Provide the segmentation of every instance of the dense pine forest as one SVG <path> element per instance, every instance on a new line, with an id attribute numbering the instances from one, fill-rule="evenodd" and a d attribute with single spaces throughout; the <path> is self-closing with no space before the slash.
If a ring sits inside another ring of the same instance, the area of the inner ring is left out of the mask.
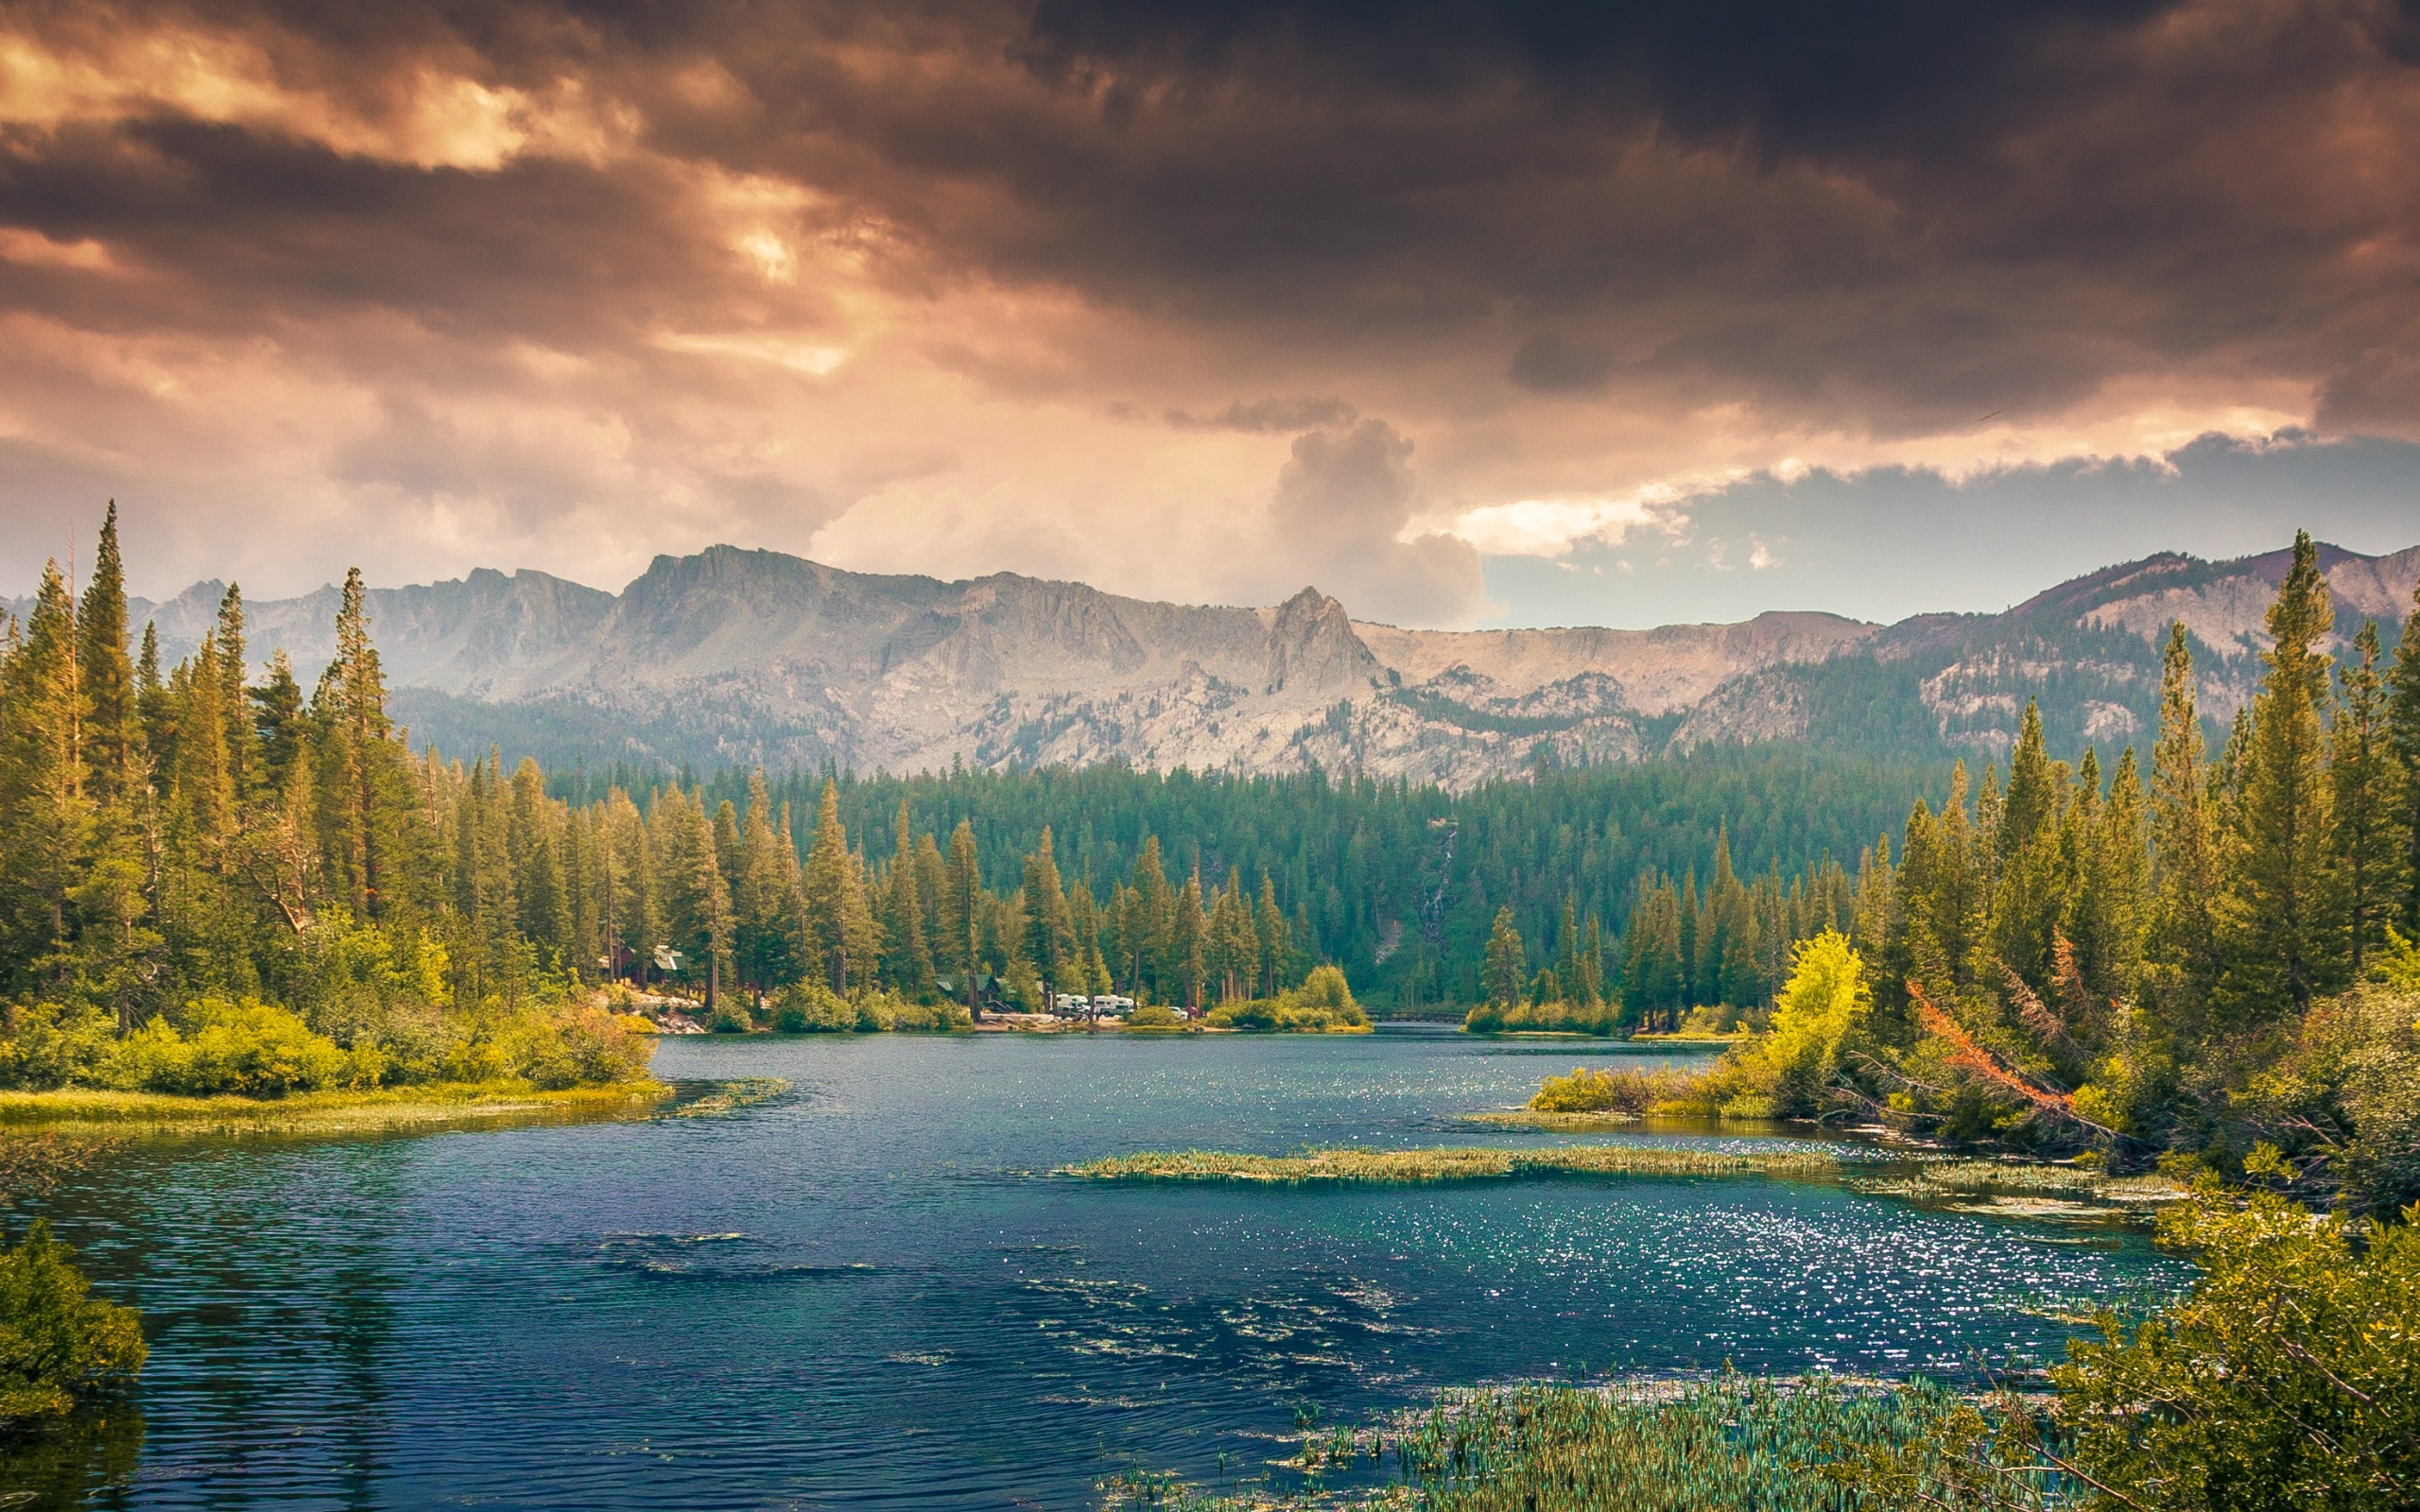
<path id="1" fill-rule="evenodd" d="M 2147 764 L 2128 749 L 2105 771 L 2092 751 L 2075 765 L 2051 760 L 2030 710 L 2008 773 L 1955 774 L 1945 802 L 1915 804 L 1896 849 L 1862 858 L 1844 928 L 1801 943 L 1761 1036 L 1671 1102 L 1707 1114 L 1876 1120 L 1961 1142 L 2094 1154 L 2118 1164 L 2181 1163 L 2388 1215 L 2420 1194 L 2420 605 L 2388 665 L 2375 626 L 2361 626 L 2341 665 L 2329 654 L 2330 597 L 2306 536 L 2266 620 L 2273 641 L 2258 691 L 2218 750 L 2205 749 L 2188 644 L 2180 626 L 2168 645 L 2159 737 Z M 1558 1091 L 1565 1106 L 1616 1106 L 1631 1091 L 1618 1078 L 1583 1076 Z M 1506 964 L 1489 973 L 1491 998 L 1512 999 L 1524 964 L 1509 914 L 1497 929 Z M 1641 915 L 1631 928 L 1633 988 L 1649 926 Z M 1655 945 L 1661 974 L 1686 969 L 1688 954 Z M 1659 907 L 1652 930 L 1668 941 L 1671 909 Z M 1551 1019 L 1549 981 L 1531 999 Z M 1703 966 L 1688 993 L 1703 1002 Z"/>

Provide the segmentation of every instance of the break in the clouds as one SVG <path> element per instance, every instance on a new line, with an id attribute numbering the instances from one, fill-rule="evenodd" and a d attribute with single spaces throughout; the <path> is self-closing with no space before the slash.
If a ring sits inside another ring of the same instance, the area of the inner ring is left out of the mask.
<path id="1" fill-rule="evenodd" d="M 1503 4 L 578 4 L 527 0 L 345 8 L 233 0 L 189 5 L 16 4 L 0 16 L 0 577 L 19 586 L 113 494 L 129 515 L 138 588 L 237 575 L 257 593 L 308 587 L 357 560 L 383 581 L 526 563 L 612 587 L 658 553 L 729 539 L 882 570 L 1042 572 L 1160 597 L 1267 601 L 1315 580 L 1370 614 L 1417 623 L 1632 617 L 1644 574 L 1675 618 L 1818 600 L 1879 614 L 1898 531 L 1853 572 L 1809 542 L 1931 486 L 1944 515 L 2054 506 L 1992 480 L 2038 476 L 2103 501 L 2084 565 L 2144 543 L 2222 550 L 2202 496 L 2179 486 L 2097 494 L 2078 481 L 2149 468 L 2204 436 L 2360 458 L 2377 511 L 2408 508 L 2412 455 L 2360 438 L 2420 439 L 2420 23 L 2393 0 L 1604 7 Z M 1943 599 L 2002 591 L 1919 570 Z"/>

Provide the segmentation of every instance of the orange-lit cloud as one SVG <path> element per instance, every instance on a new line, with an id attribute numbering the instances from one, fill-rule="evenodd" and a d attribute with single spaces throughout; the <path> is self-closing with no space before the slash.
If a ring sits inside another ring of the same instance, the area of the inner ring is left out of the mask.
<path id="1" fill-rule="evenodd" d="M 2260 438 L 2294 425 L 2420 440 L 2420 32 L 2381 0 L 1883 9 L 1810 32 L 1705 16 L 1446 4 L 1396 17 L 1352 6 L 700 5 L 649 12 L 542 3 L 319 9 L 228 4 L 23 7 L 0 25 L 0 576 L 16 587 L 108 493 L 137 531 L 139 587 L 239 574 L 256 593 L 304 588 L 360 559 L 385 581 L 527 563 L 614 587 L 656 554 L 731 539 L 877 570 L 1042 572 L 1154 596 L 1267 600 L 1315 580 L 1374 616 L 1458 624 L 1490 612 L 1480 559 L 1690 539 L 1691 503 L 1751 478 L 1915 467 L 1958 479 L 2072 460 L 2161 456 L 2204 433 Z M 1722 548 L 1742 568 L 1789 552 L 1744 536 Z"/>

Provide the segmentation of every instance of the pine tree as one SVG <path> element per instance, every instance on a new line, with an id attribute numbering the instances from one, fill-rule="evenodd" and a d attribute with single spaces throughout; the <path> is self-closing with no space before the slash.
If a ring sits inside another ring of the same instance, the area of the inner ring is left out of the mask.
<path id="1" fill-rule="evenodd" d="M 2160 732 L 2154 754 L 2150 826 L 2154 879 L 2145 947 L 2148 993 L 2169 1026 L 2195 1037 L 2221 967 L 2216 920 L 2221 840 L 2213 769 L 2206 764 L 2187 632 L 2181 621 L 2172 624 L 2163 671 Z"/>
<path id="2" fill-rule="evenodd" d="M 2332 833 L 2328 845 L 2332 866 L 2332 949 L 2342 953 L 2350 979 L 2359 980 L 2375 953 L 2384 946 L 2407 887 L 2403 872 L 2410 838 L 2401 831 L 2405 803 L 2402 771 L 2392 747 L 2386 694 L 2379 670 L 2379 642 L 2376 623 L 2365 623 L 2356 639 L 2357 660 L 2342 670 L 2339 708 L 2330 734 L 2327 770 Z"/>
<path id="3" fill-rule="evenodd" d="M 2292 562 L 2266 621 L 2273 644 L 2262 660 L 2269 670 L 2254 704 L 2242 775 L 2233 871 L 2225 913 L 2231 957 L 2223 995 L 2238 1022 L 2258 1022 L 2290 1010 L 2302 1011 L 2336 980 L 2338 960 L 2325 927 L 2328 835 L 2326 743 L 2322 715 L 2329 694 L 2329 661 L 2320 644 L 2332 623 L 2329 593 L 2308 532 L 2297 533 Z"/>
<path id="4" fill-rule="evenodd" d="M 7 714 L 0 734 L 0 901 L 5 901 L 8 948 L 0 957 L 18 988 L 58 978 L 72 936 L 71 895 L 91 823 L 80 743 L 81 697 L 76 676 L 76 614 L 56 561 L 46 565 L 23 632 L 0 677 L 0 708 Z"/>
<path id="5" fill-rule="evenodd" d="M 2399 906 L 2400 929 L 2407 938 L 2420 939 L 2420 587 L 2415 587 L 2413 610 L 2405 624 L 2387 681 L 2391 689 L 2387 717 L 2390 744 L 2400 769 L 2403 801 L 2401 820 L 2405 839 L 2404 865 L 2405 886 Z"/>
<path id="6" fill-rule="evenodd" d="M 518 927 L 523 936 L 561 961 L 572 949 L 571 909 L 561 852 L 553 832 L 554 814 L 544 794 L 544 776 L 533 758 L 525 757 L 512 777 L 508 834 L 520 836 L 510 868 L 517 883 Z"/>
<path id="7" fill-rule="evenodd" d="M 937 991 L 935 965 L 925 928 L 925 909 L 920 896 L 915 850 L 907 800 L 903 797 L 897 812 L 893 855 L 884 899 L 883 924 L 890 947 L 886 971 L 894 988 L 922 1002 L 931 1002 Z"/>
<path id="8" fill-rule="evenodd" d="M 1262 996 L 1273 997 L 1291 983 L 1288 965 L 1292 953 L 1291 931 L 1279 905 L 1270 875 L 1265 871 L 1261 874 L 1259 894 L 1254 916 Z"/>
<path id="9" fill-rule="evenodd" d="M 1191 873 L 1174 900 L 1169 919 L 1164 960 L 1167 972 L 1166 990 L 1189 1009 L 1202 1008 L 1206 971 L 1206 921 L 1199 870 Z"/>
<path id="10" fill-rule="evenodd" d="M 975 978 L 981 969 L 978 957 L 982 887 L 977 844 L 971 824 L 961 819 L 952 833 L 947 863 L 947 877 L 939 910 L 942 924 L 938 963 L 959 978 L 959 988 L 971 1010 L 977 1001 Z"/>
<path id="11" fill-rule="evenodd" d="M 832 989 L 843 993 L 873 979 L 879 963 L 865 955 L 865 930 L 856 923 L 856 916 L 867 911 L 858 886 L 856 867 L 840 822 L 837 783 L 827 779 L 822 787 L 812 844 L 804 868 L 804 916 L 815 954 L 824 962 Z"/>
<path id="12" fill-rule="evenodd" d="M 1481 984 L 1486 1002 L 1496 1006 L 1511 1006 L 1519 1001 L 1528 979 L 1525 949 L 1509 906 L 1498 908 L 1488 938 Z"/>
<path id="13" fill-rule="evenodd" d="M 263 684 L 247 690 L 249 719 L 255 734 L 259 782 L 264 792 L 284 793 L 290 769 L 300 756 L 306 734 L 302 695 L 284 647 L 273 651 Z M 146 625 L 146 657 L 154 652 L 150 627 Z"/>
<path id="14" fill-rule="evenodd" d="M 1064 991 L 1063 983 L 1080 974 L 1075 959 L 1075 940 L 1067 902 L 1054 857 L 1052 829 L 1045 825 L 1036 851 L 1025 859 L 1022 886 L 1026 927 L 1025 953 L 1050 991 Z"/>
<path id="15" fill-rule="evenodd" d="M 145 749 L 133 667 L 128 654 L 127 610 L 114 501 L 105 514 L 92 575 L 77 616 L 75 675 L 82 695 L 82 753 L 89 779 L 90 798 L 103 805 L 130 799 L 142 784 Z"/>
<path id="16" fill-rule="evenodd" d="M 255 730 L 250 712 L 245 613 L 239 586 L 231 583 L 222 596 L 215 627 L 220 682 L 218 702 L 224 712 L 230 786 L 238 806 L 250 802 L 257 796 L 262 780 Z"/>

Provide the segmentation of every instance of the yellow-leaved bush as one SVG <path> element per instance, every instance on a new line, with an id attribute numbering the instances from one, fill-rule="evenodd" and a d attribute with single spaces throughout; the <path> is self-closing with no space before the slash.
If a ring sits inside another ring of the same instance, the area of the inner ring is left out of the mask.
<path id="1" fill-rule="evenodd" d="M 1811 1117 L 1821 1114 L 1844 1054 L 1863 1033 L 1873 1002 L 1862 961 L 1844 935 L 1828 929 L 1795 947 L 1791 975 L 1776 1001 L 1768 1033 L 1730 1053 L 1717 1077 L 1732 1093 L 1720 1107 L 1723 1116 L 1735 1118 Z"/>

